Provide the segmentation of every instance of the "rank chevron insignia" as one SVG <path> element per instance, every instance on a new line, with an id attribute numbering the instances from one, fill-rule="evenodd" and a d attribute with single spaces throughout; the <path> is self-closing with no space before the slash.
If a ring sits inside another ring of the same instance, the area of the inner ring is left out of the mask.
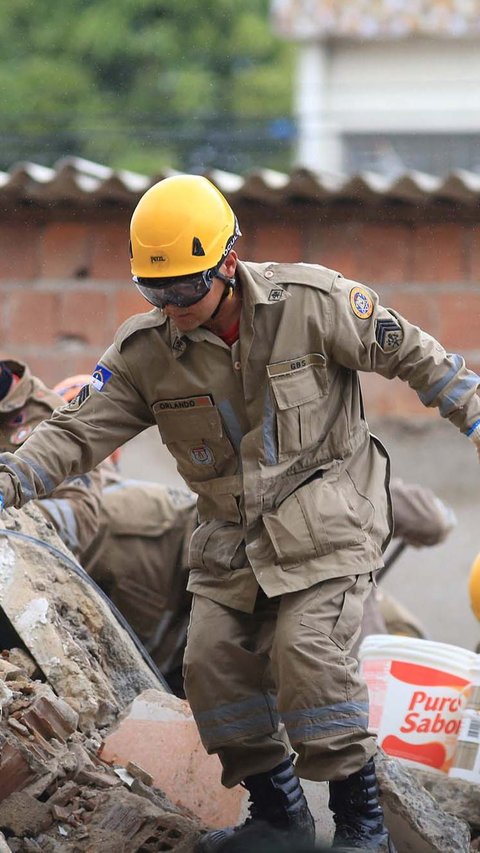
<path id="1" fill-rule="evenodd" d="M 386 352 L 390 352 L 396 350 L 401 344 L 403 340 L 403 332 L 401 327 L 394 319 L 379 319 L 376 324 L 376 339 L 381 348 Z"/>

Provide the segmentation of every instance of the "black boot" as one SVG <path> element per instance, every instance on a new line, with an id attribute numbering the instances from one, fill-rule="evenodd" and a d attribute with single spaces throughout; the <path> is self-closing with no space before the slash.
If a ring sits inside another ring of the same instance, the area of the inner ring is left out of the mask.
<path id="1" fill-rule="evenodd" d="M 330 781 L 329 807 L 333 813 L 336 828 L 332 848 L 371 850 L 377 853 L 396 853 L 388 831 L 384 824 L 384 814 L 378 798 L 378 787 L 373 757 L 361 770 L 341 781 Z"/>
<path id="2" fill-rule="evenodd" d="M 195 846 L 194 853 L 218 853 L 232 836 L 248 831 L 248 837 L 252 839 L 252 831 L 257 824 L 264 834 L 266 825 L 272 829 L 296 837 L 301 842 L 313 842 L 315 835 L 314 822 L 298 779 L 294 774 L 291 760 L 287 759 L 271 771 L 246 777 L 243 784 L 249 790 L 249 817 L 241 826 L 210 831 L 202 836 Z"/>

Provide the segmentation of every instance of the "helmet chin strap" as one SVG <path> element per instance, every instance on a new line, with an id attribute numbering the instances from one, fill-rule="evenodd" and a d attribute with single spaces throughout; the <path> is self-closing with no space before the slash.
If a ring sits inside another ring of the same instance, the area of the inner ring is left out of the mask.
<path id="1" fill-rule="evenodd" d="M 236 282 L 234 277 L 228 277 L 219 272 L 214 275 L 224 282 L 225 286 L 222 294 L 218 304 L 214 311 L 210 316 L 210 320 L 214 320 L 217 316 L 225 299 L 229 296 L 233 294 Z"/>

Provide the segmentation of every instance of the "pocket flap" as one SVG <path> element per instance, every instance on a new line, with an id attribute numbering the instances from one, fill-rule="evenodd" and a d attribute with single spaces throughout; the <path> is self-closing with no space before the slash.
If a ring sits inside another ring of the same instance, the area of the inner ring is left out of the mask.
<path id="1" fill-rule="evenodd" d="M 153 410 L 163 443 L 167 444 L 179 441 L 218 439 L 222 438 L 224 434 L 221 418 L 217 409 L 212 406 L 202 408 L 198 407 L 185 410 L 160 410 L 154 405 Z"/>
<path id="2" fill-rule="evenodd" d="M 326 358 L 320 354 L 311 354 L 289 362 L 274 363 L 267 366 L 270 383 L 278 408 L 284 410 L 309 402 L 325 394 L 326 372 Z"/>

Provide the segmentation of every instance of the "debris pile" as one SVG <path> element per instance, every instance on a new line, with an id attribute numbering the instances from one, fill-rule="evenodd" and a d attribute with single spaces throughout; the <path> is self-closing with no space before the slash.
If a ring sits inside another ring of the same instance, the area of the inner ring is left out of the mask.
<path id="1" fill-rule="evenodd" d="M 79 715 L 45 683 L 29 676 L 25 668 L 15 662 L 23 654 L 14 649 L 0 657 L 0 852 L 27 853 L 42 851 L 49 853 L 111 853 L 150 853 L 160 850 L 188 853 L 202 828 L 197 819 L 182 812 L 167 800 L 161 792 L 151 786 L 151 779 L 138 767 L 130 765 L 123 771 L 116 772 L 97 757 L 102 738 L 99 732 L 92 730 L 88 735 L 78 729 Z"/>
<path id="2" fill-rule="evenodd" d="M 245 809 L 245 791 L 221 788 L 218 758 L 204 753 L 188 704 L 167 693 L 161 677 L 129 628 L 79 566 L 41 514 L 31 504 L 23 510 L 9 510 L 0 517 L 0 853 L 153 853 L 160 850 L 189 853 L 203 829 L 240 822 Z M 401 853 L 467 853 L 480 832 L 478 792 L 459 780 L 416 778 L 393 759 L 381 753 L 376 761 L 383 804 L 395 844 Z M 327 810 L 326 802 L 320 805 L 321 814 Z M 320 782 L 315 793 L 325 791 Z"/>

